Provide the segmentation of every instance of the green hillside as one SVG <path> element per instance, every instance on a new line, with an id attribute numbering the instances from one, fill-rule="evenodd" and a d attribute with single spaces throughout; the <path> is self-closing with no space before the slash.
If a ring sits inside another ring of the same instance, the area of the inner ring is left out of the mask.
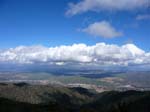
<path id="1" fill-rule="evenodd" d="M 99 93 L 94 92 L 94 91 L 81 88 L 71 88 L 56 86 L 49 85 L 45 86 L 37 85 L 29 85 L 25 83 L 21 83 L 19 84 L 0 84 L 0 112 L 150 112 L 150 92 L 146 91 L 144 92 L 132 91 L 120 92 L 114 91 Z"/>

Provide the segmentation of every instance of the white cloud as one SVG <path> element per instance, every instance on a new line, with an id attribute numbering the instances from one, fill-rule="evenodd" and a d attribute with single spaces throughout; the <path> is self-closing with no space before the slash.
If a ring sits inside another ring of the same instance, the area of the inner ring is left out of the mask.
<path id="1" fill-rule="evenodd" d="M 66 13 L 68 15 L 75 15 L 81 13 L 83 13 L 89 11 L 95 11 L 108 10 L 106 11 L 115 10 L 119 11 L 124 10 L 131 10 L 138 9 L 142 8 L 142 9 L 150 6 L 150 1 L 148 0 L 81 0 L 77 3 L 71 3 L 69 4 L 69 8 Z"/>
<path id="2" fill-rule="evenodd" d="M 150 15 L 148 14 L 144 14 L 146 15 L 139 15 L 135 18 L 138 20 L 143 20 L 150 19 Z"/>
<path id="3" fill-rule="evenodd" d="M 32 46 L 28 47 L 24 46 L 13 48 L 3 51 L 0 52 L 0 63 L 10 63 L 29 64 L 36 64 L 40 63 L 49 64 L 53 64 L 61 66 L 65 66 L 65 65 L 70 63 L 73 64 L 79 64 L 102 65 L 111 65 L 109 66 L 116 65 L 121 65 L 125 66 L 134 64 L 137 65 L 142 64 L 146 64 L 150 65 L 150 53 L 147 53 L 139 48 L 133 44 L 128 44 L 121 46 L 114 45 L 110 45 L 103 43 L 99 43 L 97 44 L 92 46 L 88 46 L 84 44 L 74 44 L 70 46 L 66 46 L 50 47 L 50 48 L 42 46 Z"/>
<path id="4" fill-rule="evenodd" d="M 124 35 L 122 33 L 118 31 L 112 26 L 111 25 L 109 22 L 105 21 L 100 21 L 102 22 L 96 22 L 92 24 L 91 24 L 86 28 L 82 29 L 82 31 L 94 36 L 107 38 L 111 38 L 118 37 Z"/>

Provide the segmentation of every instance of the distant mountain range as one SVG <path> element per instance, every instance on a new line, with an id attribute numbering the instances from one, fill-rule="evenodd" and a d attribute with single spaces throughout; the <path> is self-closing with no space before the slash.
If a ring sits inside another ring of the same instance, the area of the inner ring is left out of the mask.
<path id="1" fill-rule="evenodd" d="M 0 72 L 8 71 L 11 72 L 42 72 L 57 73 L 72 72 L 72 71 L 74 72 L 85 71 L 83 72 L 96 71 L 110 71 L 108 72 L 114 71 L 125 72 L 130 71 L 128 72 L 133 71 L 150 71 L 150 66 L 139 65 L 138 67 L 138 65 L 136 66 L 132 65 L 128 66 L 99 66 L 98 67 L 94 66 L 86 66 L 82 65 L 84 66 L 79 66 L 70 64 L 69 67 L 67 66 L 52 65 L 42 64 L 19 64 L 13 63 L 15 64 L 11 63 L 0 63 Z"/>

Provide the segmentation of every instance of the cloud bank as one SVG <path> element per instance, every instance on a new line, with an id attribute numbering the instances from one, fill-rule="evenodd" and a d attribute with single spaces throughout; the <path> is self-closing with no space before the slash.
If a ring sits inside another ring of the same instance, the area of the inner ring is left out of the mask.
<path id="1" fill-rule="evenodd" d="M 24 46 L 20 46 L 15 48 L 11 48 L 7 50 L 1 51 L 0 52 L 0 63 L 9 63 L 28 64 L 38 64 L 42 63 L 47 64 L 53 64 L 61 66 L 64 65 L 71 63 L 72 64 L 79 64 L 87 65 L 85 64 L 98 65 L 107 65 L 111 66 L 116 65 L 123 65 L 123 66 L 144 64 L 149 65 L 150 65 L 150 52 L 146 52 L 142 50 L 133 44 L 128 44 L 120 46 L 115 45 L 111 44 L 111 45 L 103 43 L 96 43 L 98 44 L 92 46 L 88 46 L 84 44 L 74 44 L 70 46 L 62 46 L 54 47 L 34 46 L 29 46 L 31 47 Z"/>
<path id="2" fill-rule="evenodd" d="M 130 10 L 138 9 L 142 8 L 142 9 L 150 6 L 150 1 L 148 0 L 81 0 L 77 3 L 71 3 L 69 4 L 69 8 L 66 13 L 66 15 L 74 15 L 82 13 L 89 11 L 99 11 L 103 10 L 107 11 L 105 10 L 110 11 L 114 10 L 116 11 L 127 10 L 125 11 Z"/>
<path id="3" fill-rule="evenodd" d="M 112 26 L 111 25 L 109 22 L 105 21 L 100 21 L 102 22 L 96 22 L 92 24 L 91 24 L 86 28 L 82 29 L 82 31 L 94 36 L 98 37 L 111 38 L 118 37 L 124 35 L 119 31 L 118 31 Z"/>

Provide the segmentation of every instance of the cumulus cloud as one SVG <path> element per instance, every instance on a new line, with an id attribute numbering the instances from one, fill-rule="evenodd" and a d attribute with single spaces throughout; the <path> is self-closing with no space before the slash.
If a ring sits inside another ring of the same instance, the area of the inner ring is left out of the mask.
<path id="1" fill-rule="evenodd" d="M 145 20 L 150 19 L 150 15 L 148 14 L 144 14 L 146 15 L 139 15 L 135 18 L 138 20 Z"/>
<path id="2" fill-rule="evenodd" d="M 61 66 L 69 63 L 83 65 L 89 64 L 94 65 L 111 65 L 109 66 L 118 65 L 124 65 L 122 66 L 133 65 L 146 64 L 150 65 L 150 52 L 148 53 L 147 53 L 139 48 L 133 44 L 128 44 L 121 46 L 105 44 L 106 43 L 96 43 L 98 44 L 92 46 L 88 46 L 84 44 L 74 44 L 70 46 L 63 46 L 53 47 L 35 46 L 29 46 L 31 47 L 24 46 L 20 46 L 15 48 L 11 48 L 7 50 L 1 51 L 0 52 L 0 63 L 9 63 L 28 64 L 38 64 L 42 63 L 47 64 L 53 64 Z"/>
<path id="3" fill-rule="evenodd" d="M 150 1 L 148 0 L 81 0 L 77 3 L 71 3 L 69 4 L 69 8 L 66 13 L 66 15 L 75 15 L 81 13 L 83 13 L 89 11 L 95 11 L 108 10 L 106 11 L 114 10 L 118 11 L 119 9 L 119 11 L 124 10 L 132 10 L 136 9 L 145 8 L 150 6 Z"/>
<path id="4" fill-rule="evenodd" d="M 115 29 L 109 22 L 105 21 L 100 21 L 102 22 L 96 22 L 92 24 L 91 23 L 88 27 L 81 30 L 82 31 L 94 36 L 98 37 L 111 38 L 122 36 L 123 34 Z"/>

